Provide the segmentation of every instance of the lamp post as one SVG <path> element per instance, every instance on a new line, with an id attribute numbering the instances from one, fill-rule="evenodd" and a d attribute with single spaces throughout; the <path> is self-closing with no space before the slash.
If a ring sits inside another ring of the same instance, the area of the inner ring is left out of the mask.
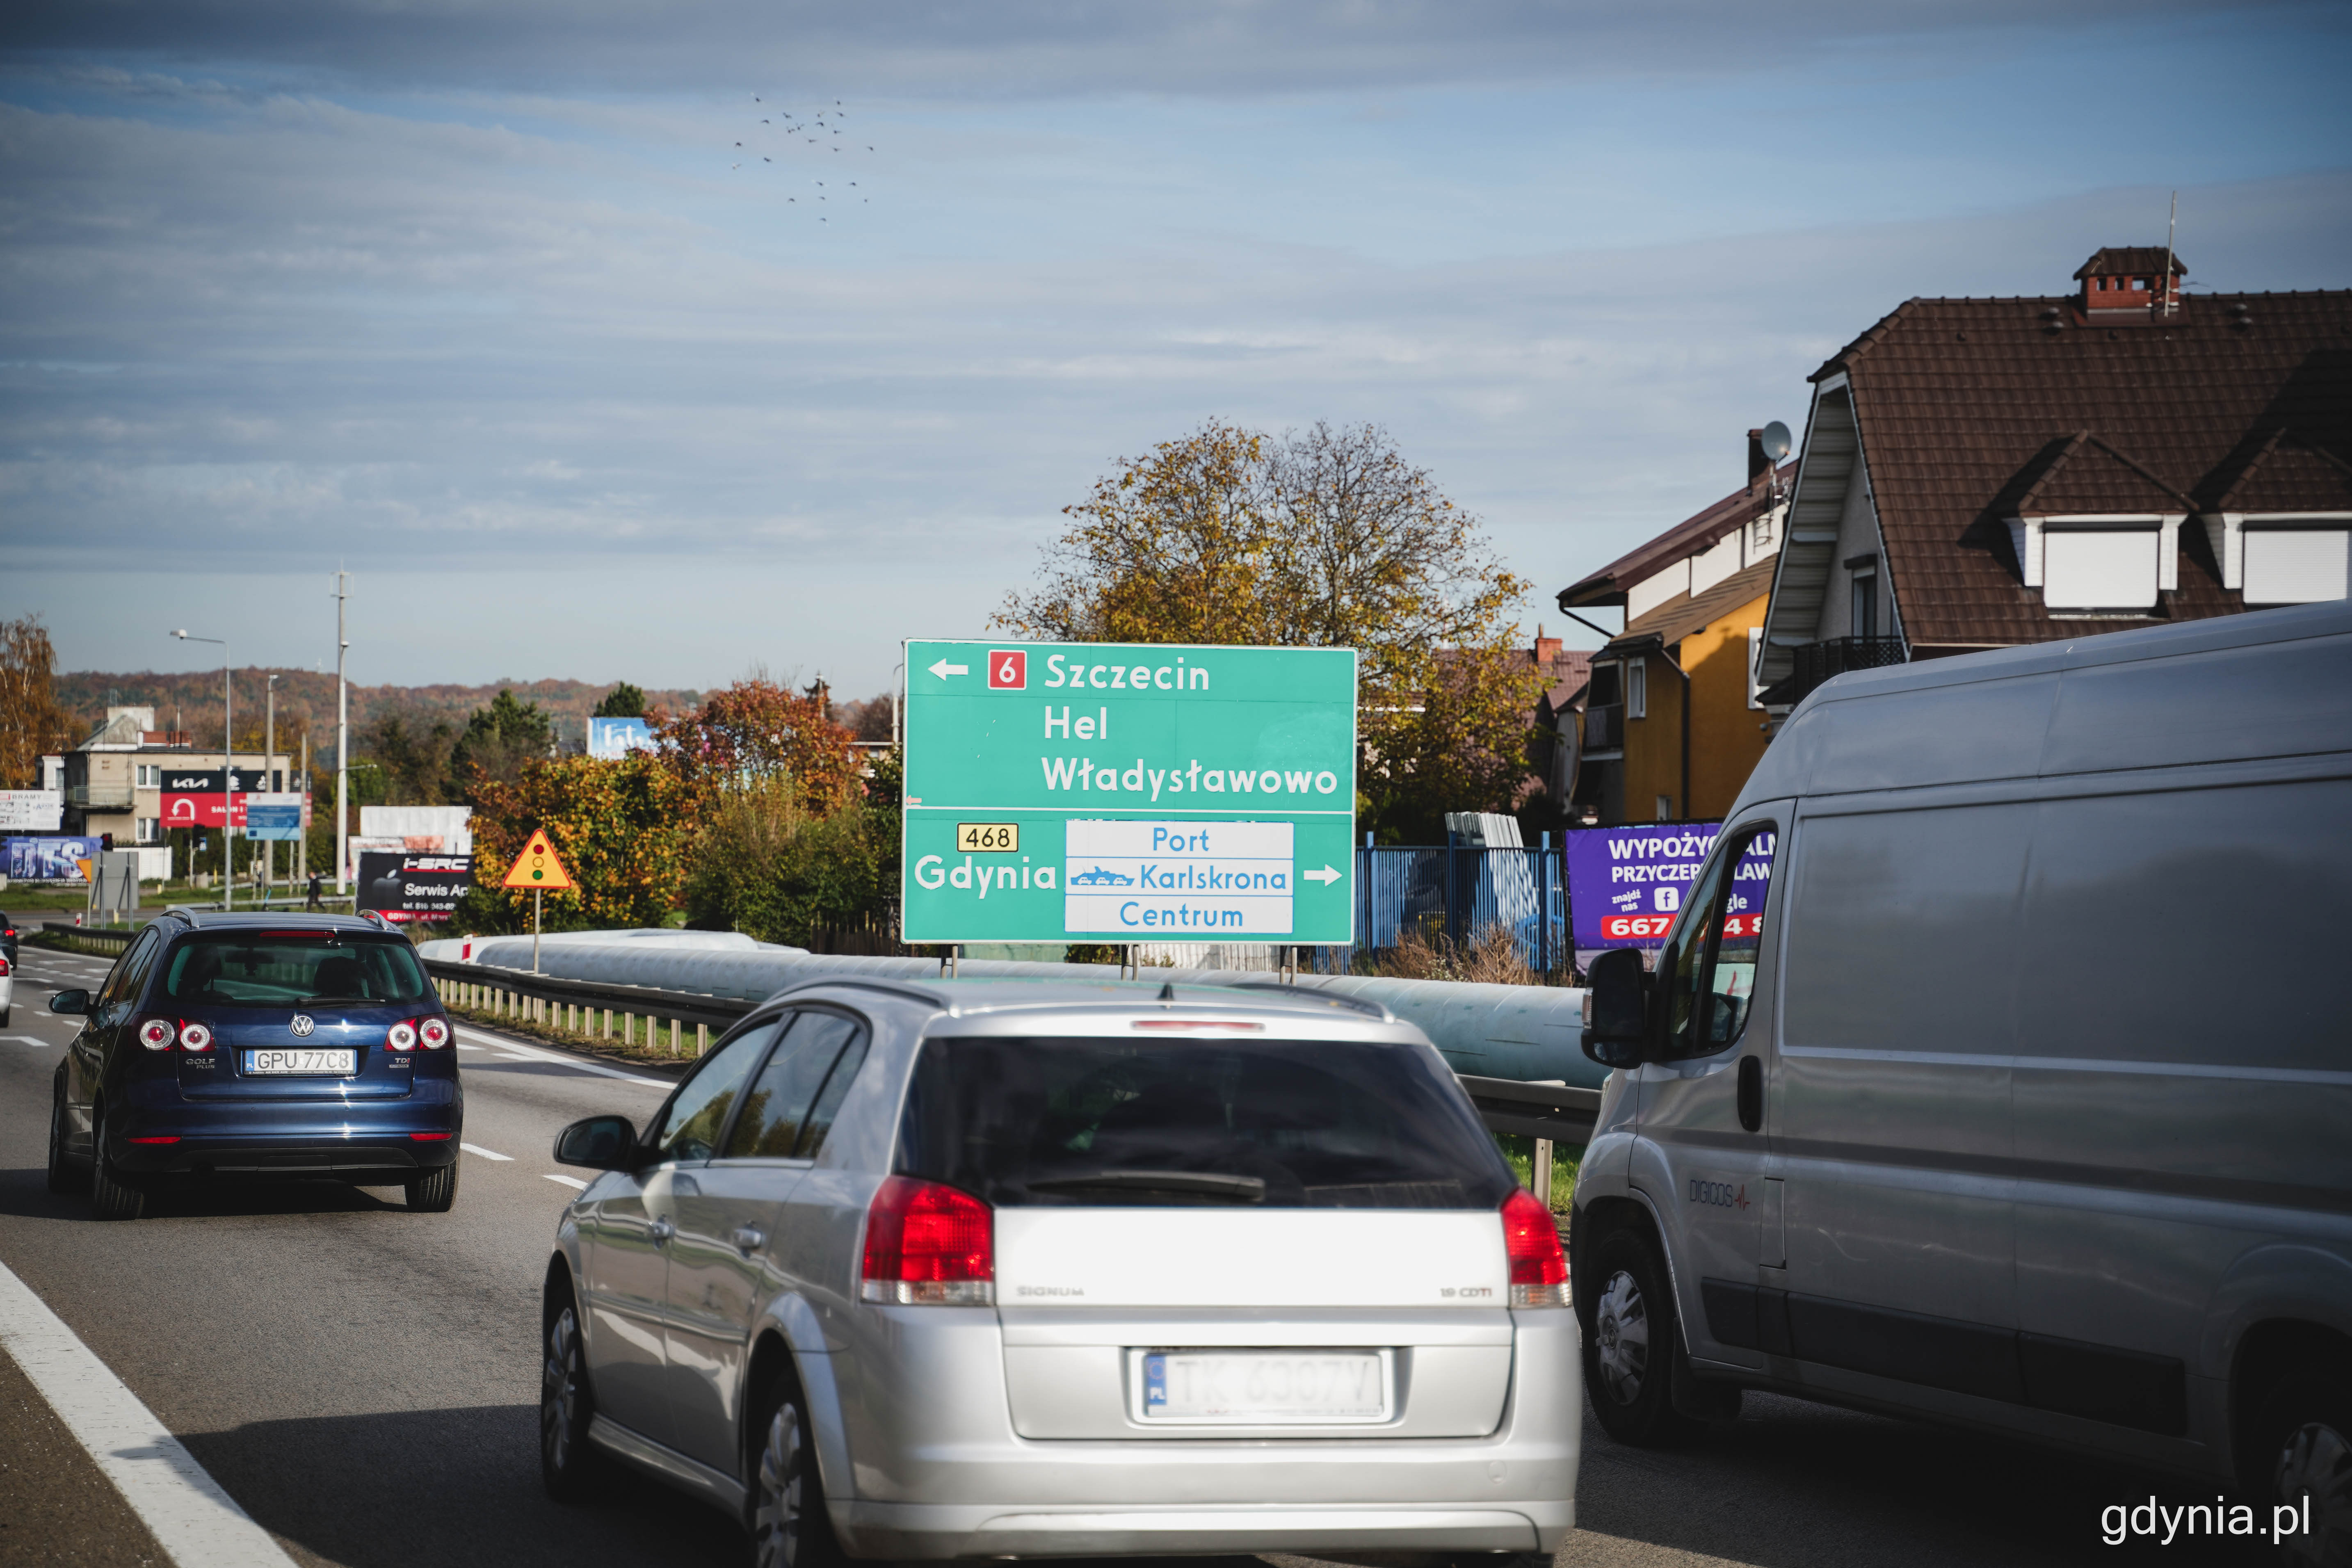
<path id="1" fill-rule="evenodd" d="M 347 891 L 348 855 L 348 700 L 345 676 L 345 658 L 349 646 L 346 631 L 345 611 L 348 595 L 348 572 L 337 571 L 333 595 L 338 601 L 338 673 L 337 773 L 338 792 L 335 840 L 336 888 L 339 897 Z"/>
<path id="2" fill-rule="evenodd" d="M 233 907 L 234 875 L 233 801 L 234 772 L 233 731 L 233 699 L 227 639 L 192 636 L 186 629 L 177 629 L 172 634 L 179 640 L 212 643 L 222 647 L 224 662 L 224 859 L 223 900 L 225 910 Z"/>
<path id="3" fill-rule="evenodd" d="M 265 749 L 261 765 L 265 788 L 274 790 L 272 765 L 275 759 L 274 742 L 274 687 L 280 676 L 272 672 L 267 677 L 266 701 Z M 265 841 L 261 892 L 261 906 L 266 910 L 274 876 L 275 839 Z"/>

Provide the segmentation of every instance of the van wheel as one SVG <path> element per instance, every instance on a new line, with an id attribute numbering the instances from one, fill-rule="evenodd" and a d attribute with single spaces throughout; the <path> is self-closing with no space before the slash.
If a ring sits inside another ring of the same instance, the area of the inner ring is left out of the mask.
<path id="1" fill-rule="evenodd" d="M 142 1215 L 147 1196 L 143 1191 L 121 1180 L 106 1155 L 106 1112 L 101 1105 L 93 1124 L 90 1195 L 94 1216 L 100 1220 L 135 1220 Z"/>
<path id="2" fill-rule="evenodd" d="M 2339 1359 L 2315 1369 L 2307 1364 L 2281 1378 L 2259 1409 L 2254 1434 L 2256 1452 L 2268 1457 L 2274 1501 L 2303 1514 L 2307 1504 L 2310 1531 L 2284 1537 L 2279 1543 L 2284 1563 L 2336 1568 L 2352 1563 L 2352 1368 Z"/>
<path id="3" fill-rule="evenodd" d="M 760 1434 L 744 1521 L 751 1538 L 754 1568 L 845 1568 L 846 1561 L 834 1534 L 824 1497 L 803 1397 L 789 1372 L 780 1370 L 771 1380 L 754 1410 L 760 1422 L 751 1429 Z"/>
<path id="4" fill-rule="evenodd" d="M 434 1213 L 448 1212 L 453 1206 L 457 1186 L 457 1162 L 449 1163 L 404 1183 L 406 1205 L 413 1210 Z"/>
<path id="5" fill-rule="evenodd" d="M 1583 1355 L 1588 1396 L 1598 1420 L 1611 1436 L 1632 1447 L 1673 1447 L 1690 1440 L 1702 1425 L 1675 1410 L 1671 1398 L 1672 1361 L 1676 1342 L 1675 1313 L 1665 1269 L 1644 1234 L 1628 1228 L 1611 1234 L 1597 1246 L 1587 1277 L 1600 1282 L 1589 1298 L 1582 1288 L 1574 1293 L 1580 1301 L 1589 1300 Z"/>

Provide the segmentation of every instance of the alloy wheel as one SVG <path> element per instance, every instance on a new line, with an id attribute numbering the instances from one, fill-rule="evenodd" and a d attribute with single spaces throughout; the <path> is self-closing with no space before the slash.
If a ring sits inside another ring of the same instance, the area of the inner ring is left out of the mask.
<path id="1" fill-rule="evenodd" d="M 2275 1496 L 2280 1503 L 2301 1510 L 2308 1499 L 2310 1531 L 2284 1538 L 2280 1544 L 2286 1561 L 2335 1568 L 2352 1563 L 2352 1442 L 2327 1423 L 2309 1422 L 2289 1433 L 2281 1449 L 2275 1470 Z"/>
<path id="2" fill-rule="evenodd" d="M 549 1331 L 543 1372 L 541 1417 L 543 1448 L 550 1468 L 561 1473 L 572 1464 L 580 1398 L 581 1356 L 577 1321 L 572 1309 L 567 1306 L 560 1312 Z"/>
<path id="3" fill-rule="evenodd" d="M 1608 1394 L 1619 1405 L 1632 1405 L 1640 1397 L 1649 1359 L 1650 1331 L 1647 1308 L 1638 1285 L 1630 1273 L 1620 1269 L 1611 1277 L 1595 1308 L 1594 1337 L 1597 1366 Z"/>
<path id="4" fill-rule="evenodd" d="M 805 1519 L 805 1457 L 802 1448 L 801 1425 L 796 1405 L 789 1399 L 780 1405 L 771 1422 L 761 1453 L 752 1520 L 755 1568 L 793 1568 L 802 1562 Z"/>

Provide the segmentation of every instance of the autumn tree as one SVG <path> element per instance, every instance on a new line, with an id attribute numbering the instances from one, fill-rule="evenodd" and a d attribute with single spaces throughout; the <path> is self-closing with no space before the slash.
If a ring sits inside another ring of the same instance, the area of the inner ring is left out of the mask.
<path id="1" fill-rule="evenodd" d="M 62 752 L 73 742 L 74 722 L 57 693 L 54 651 L 46 629 L 37 616 L 0 623 L 0 787 L 32 790 L 41 786 L 41 756 Z"/>
<path id="2" fill-rule="evenodd" d="M 536 828 L 545 828 L 576 886 L 573 891 L 545 894 L 547 929 L 611 929 L 663 925 L 682 899 L 697 816 L 693 789 L 678 771 L 655 753 L 637 752 L 612 761 L 579 756 L 535 759 L 522 764 L 512 782 L 477 776 L 472 822 L 477 882 L 456 911 L 458 922 L 475 931 L 525 931 L 530 919 L 530 895 L 499 890 L 497 885 Z"/>
<path id="3" fill-rule="evenodd" d="M 763 677 L 752 677 L 707 697 L 703 703 L 664 723 L 655 733 L 663 756 L 700 799 L 711 800 L 727 792 L 787 780 L 798 809 L 812 816 L 826 816 L 858 795 L 859 771 L 850 731 L 827 718 L 820 696 L 799 694 Z"/>
<path id="4" fill-rule="evenodd" d="M 1507 613 L 1531 585 L 1503 567 L 1475 518 L 1457 506 L 1375 426 L 1316 426 L 1281 438 L 1213 421 L 1099 479 L 1087 499 L 1064 510 L 1072 523 L 1045 551 L 1038 590 L 1009 596 L 994 623 L 1037 640 L 1353 647 L 1360 651 L 1360 808 L 1391 831 L 1427 834 L 1434 812 L 1505 807 L 1521 774 L 1540 680 L 1529 661 L 1515 658 L 1517 632 Z"/>
<path id="5" fill-rule="evenodd" d="M 447 720 L 432 718 L 403 705 L 381 710 L 359 736 L 358 749 L 382 771 L 383 805 L 441 805 L 463 795 L 465 785 L 454 773 L 453 756 L 459 734 Z"/>

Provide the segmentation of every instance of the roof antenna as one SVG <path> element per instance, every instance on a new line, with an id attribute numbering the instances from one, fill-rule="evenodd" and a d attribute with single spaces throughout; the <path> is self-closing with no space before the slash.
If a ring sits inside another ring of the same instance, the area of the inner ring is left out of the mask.
<path id="1" fill-rule="evenodd" d="M 2170 210 L 2168 224 L 2168 241 L 2165 268 L 2161 282 L 2164 292 L 2163 314 L 2168 317 L 2176 310 L 2176 291 L 2173 280 L 2174 244 L 2177 227 L 2178 194 L 2176 189 L 2171 195 Z"/>

